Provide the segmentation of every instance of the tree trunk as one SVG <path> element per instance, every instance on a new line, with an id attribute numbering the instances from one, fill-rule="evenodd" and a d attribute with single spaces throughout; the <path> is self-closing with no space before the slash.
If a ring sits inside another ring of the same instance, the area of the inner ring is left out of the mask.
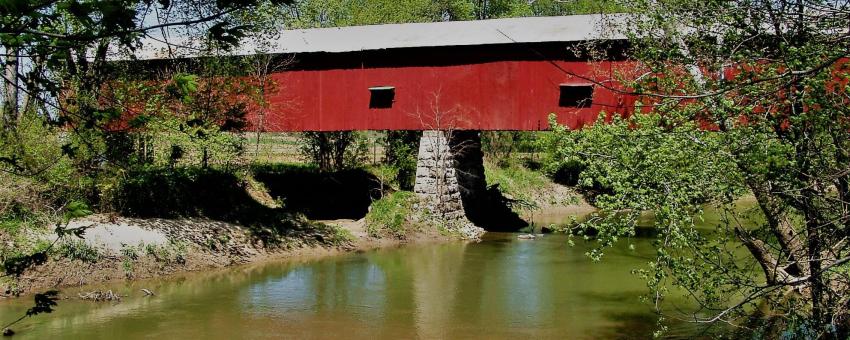
<path id="1" fill-rule="evenodd" d="M 208 150 L 206 146 L 203 147 L 202 160 L 202 168 L 206 169 L 207 167 L 208 169 L 208 162 L 209 158 L 208 154 Z"/>
<path id="2" fill-rule="evenodd" d="M 814 326 L 819 330 L 824 328 L 830 321 L 832 317 L 828 309 L 824 307 L 825 299 L 825 284 L 823 280 L 822 264 L 822 260 L 819 255 L 822 251 L 823 247 L 819 220 L 810 210 L 805 212 L 808 248 L 810 256 L 809 269 L 812 310 L 812 318 L 815 322 Z"/>
<path id="3" fill-rule="evenodd" d="M 19 49 L 16 47 L 5 46 L 6 54 L 7 52 L 4 76 L 4 90 L 3 111 L 4 129 L 9 130 L 14 129 L 19 116 L 18 107 L 18 97 L 19 93 L 18 84 L 18 57 Z"/>

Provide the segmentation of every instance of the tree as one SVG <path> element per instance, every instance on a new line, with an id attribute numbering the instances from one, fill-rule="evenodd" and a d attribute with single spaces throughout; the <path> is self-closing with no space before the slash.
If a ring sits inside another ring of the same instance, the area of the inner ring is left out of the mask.
<path id="1" fill-rule="evenodd" d="M 387 131 L 384 139 L 385 155 L 385 162 L 395 171 L 395 181 L 398 183 L 400 190 L 413 191 L 415 182 L 419 140 L 423 134 L 418 131 Z"/>
<path id="2" fill-rule="evenodd" d="M 616 12 L 619 8 L 615 1 L 578 0 L 574 1 L 544 0 L 531 1 L 523 0 L 296 0 L 288 7 L 285 15 L 289 18 L 288 25 L 295 27 L 330 27 L 379 24 L 491 19 L 524 16 L 546 16 Z"/>
<path id="3" fill-rule="evenodd" d="M 122 168 L 113 165 L 107 146 L 111 142 L 110 125 L 120 121 L 125 110 L 105 85 L 126 69 L 118 68 L 117 59 L 134 60 L 143 39 L 159 41 L 169 50 L 180 46 L 174 41 L 195 41 L 193 48 L 212 54 L 219 54 L 236 45 L 243 36 L 270 27 L 268 22 L 261 22 L 252 10 L 265 6 L 277 6 L 289 2 L 285 0 L 6 0 L 0 2 L 0 43 L 3 91 L 0 112 L 0 200 L 0 220 L 18 225 L 33 224 L 39 232 L 28 233 L 26 238 L 41 233 L 51 224 L 57 224 L 55 231 L 58 237 L 81 236 L 83 230 L 76 232 L 62 227 L 67 218 L 80 217 L 76 212 L 91 213 L 84 202 L 92 203 L 100 189 L 95 180 L 99 173 Z M 0 248 L 3 270 L 9 275 L 18 275 L 33 265 L 47 261 L 47 250 L 14 245 Z M 27 316 L 49 311 L 53 295 L 36 295 L 36 307 Z M 50 215 L 30 223 L 27 214 Z M 21 200 L 20 196 L 32 196 L 31 200 Z"/>
<path id="4" fill-rule="evenodd" d="M 95 0 L 91 1 L 63 0 L 21 1 L 13 0 L 0 3 L 0 43 L 4 52 L 4 85 L 2 131 L 0 138 L 7 145 L 21 139 L 16 134 L 16 126 L 25 113 L 73 131 L 77 142 L 64 147 L 65 153 L 86 154 L 93 159 L 101 158 L 103 151 L 97 149 L 103 136 L 97 131 L 120 117 L 125 108 L 118 106 L 108 91 L 103 91 L 101 86 L 117 72 L 123 72 L 111 60 L 124 58 L 133 59 L 143 39 L 160 42 L 170 50 L 185 47 L 172 41 L 199 41 L 193 47 L 213 54 L 233 47 L 247 33 L 270 28 L 267 17 L 251 16 L 251 10 L 263 6 L 279 6 L 288 0 L 226 0 L 213 2 L 196 0 Z M 18 152 L 0 156 L 1 165 L 21 173 L 23 169 L 18 161 L 22 147 L 11 147 Z"/>
<path id="5" fill-rule="evenodd" d="M 362 163 L 366 156 L 368 150 L 363 137 L 355 131 L 338 131 L 336 132 L 305 132 L 300 135 L 299 140 L 301 145 L 299 151 L 306 161 L 318 167 L 319 170 L 325 172 L 338 171 L 354 167 Z"/>
<path id="6" fill-rule="evenodd" d="M 850 330 L 850 278 L 847 263 L 850 259 L 850 206 L 848 184 L 850 177 L 850 123 L 848 69 L 850 6 L 846 2 L 789 0 L 689 1 L 624 0 L 621 5 L 635 14 L 613 20 L 631 40 L 630 55 L 637 62 L 618 72 L 624 85 L 613 90 L 640 96 L 638 114 L 624 118 L 603 116 L 596 126 L 577 133 L 560 126 L 549 144 L 554 156 L 554 165 L 578 160 L 587 167 L 579 181 L 586 186 L 602 184 L 614 189 L 597 200 L 602 212 L 574 232 L 585 236 L 593 228 L 601 247 L 591 254 L 598 259 L 603 248 L 633 234 L 639 211 L 654 211 L 658 233 L 657 257 L 639 273 L 647 279 L 657 306 L 670 284 L 684 288 L 702 307 L 693 317 L 701 322 L 743 323 L 753 310 L 769 310 L 768 325 L 806 337 L 845 338 Z M 694 227 L 702 203 L 711 201 L 725 208 L 727 218 L 712 237 Z M 748 225 L 733 204 L 742 191 L 753 196 L 765 222 Z M 734 246 L 745 248 L 746 258 Z"/>

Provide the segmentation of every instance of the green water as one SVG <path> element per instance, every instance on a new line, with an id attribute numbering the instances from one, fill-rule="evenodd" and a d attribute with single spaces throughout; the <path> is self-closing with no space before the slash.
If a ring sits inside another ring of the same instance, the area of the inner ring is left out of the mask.
<path id="1" fill-rule="evenodd" d="M 144 338 L 167 339 L 306 338 L 327 339 L 546 338 L 594 339 L 651 337 L 657 319 L 650 306 L 640 301 L 639 296 L 645 292 L 644 283 L 629 271 L 648 262 L 653 253 L 648 237 L 636 239 L 634 251 L 625 245 L 607 252 L 604 262 L 592 263 L 582 254 L 588 249 L 580 244 L 571 248 L 563 235 L 547 235 L 534 241 L 516 239 L 516 234 L 490 234 L 480 243 L 423 245 L 353 254 L 300 263 L 276 263 L 237 268 L 211 273 L 194 274 L 161 281 L 139 282 L 105 287 L 130 296 L 117 303 L 101 303 L 71 300 L 61 301 L 56 313 L 29 319 L 14 327 L 17 339 L 135 339 Z M 12 320 L 25 311 L 30 300 L 0 301 L 0 321 Z M 688 322 L 673 322 L 669 337 L 689 338 L 702 335 L 704 330 Z M 684 299 L 673 295 L 666 302 L 684 316 L 690 305 Z M 143 297 L 140 288 L 154 290 L 155 296 Z"/>

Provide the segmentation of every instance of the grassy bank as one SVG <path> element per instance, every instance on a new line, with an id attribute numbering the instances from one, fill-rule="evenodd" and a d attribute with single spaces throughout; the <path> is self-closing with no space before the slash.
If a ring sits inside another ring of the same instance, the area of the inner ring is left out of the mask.
<path id="1" fill-rule="evenodd" d="M 412 231 L 421 230 L 420 226 L 410 218 L 416 214 L 412 211 L 416 198 L 413 192 L 400 191 L 388 194 L 382 198 L 373 202 L 370 211 L 365 217 L 366 229 L 369 235 L 373 237 L 383 237 L 388 236 L 403 239 Z"/>
<path id="2" fill-rule="evenodd" d="M 504 195 L 513 202 L 511 208 L 521 216 L 525 216 L 535 211 L 558 209 L 566 207 L 575 207 L 592 208 L 578 191 L 571 187 L 557 183 L 550 177 L 540 170 L 526 165 L 519 159 L 511 159 L 510 161 L 497 163 L 485 161 L 485 174 L 488 186 L 497 186 Z"/>

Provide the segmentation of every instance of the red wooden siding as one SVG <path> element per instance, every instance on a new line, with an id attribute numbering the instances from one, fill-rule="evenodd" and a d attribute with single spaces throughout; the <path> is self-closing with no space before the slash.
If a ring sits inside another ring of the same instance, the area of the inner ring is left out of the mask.
<path id="1" fill-rule="evenodd" d="M 388 60 L 385 54 L 379 62 L 368 62 L 374 59 L 354 60 L 351 54 L 340 55 L 345 61 L 339 65 L 333 62 L 335 54 L 326 54 L 309 67 L 297 67 L 271 75 L 277 84 L 276 93 L 269 95 L 270 109 L 263 125 L 266 131 L 412 130 L 435 129 L 508 130 L 539 130 L 548 128 L 548 115 L 555 112 L 559 122 L 574 128 L 595 121 L 600 111 L 629 114 L 634 100 L 598 86 L 594 89 L 592 104 L 586 108 L 559 107 L 560 84 L 588 84 L 586 80 L 568 75 L 556 67 L 553 63 L 570 72 L 612 85 L 614 69 L 623 69 L 627 61 L 590 62 L 583 60 L 546 60 L 542 58 L 516 58 L 511 51 L 506 51 L 504 58 L 492 50 L 476 55 L 467 49 L 451 62 L 445 53 L 430 60 L 428 52 L 419 57 L 399 61 Z M 395 86 L 395 100 L 391 108 L 383 109 L 370 108 L 370 87 Z M 309 62 L 310 55 L 298 57 Z"/>

